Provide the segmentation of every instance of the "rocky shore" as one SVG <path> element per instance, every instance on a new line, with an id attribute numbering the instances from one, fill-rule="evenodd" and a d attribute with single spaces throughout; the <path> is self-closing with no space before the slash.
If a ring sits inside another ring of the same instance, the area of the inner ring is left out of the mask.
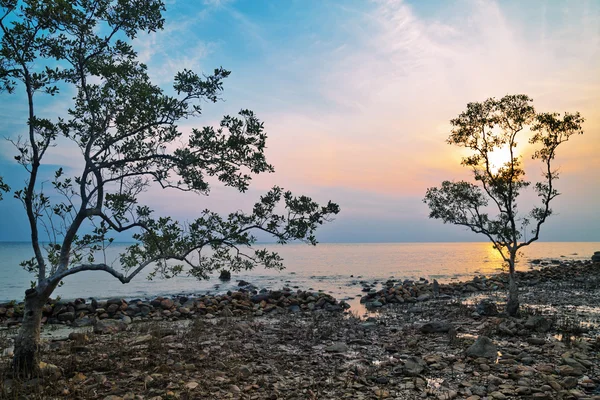
<path id="1" fill-rule="evenodd" d="M 375 308 L 390 304 L 416 303 L 430 300 L 435 298 L 440 299 L 448 299 L 461 296 L 496 291 L 502 291 L 508 288 L 509 277 L 506 272 L 489 276 L 478 276 L 466 281 L 441 284 L 436 281 L 430 282 L 422 277 L 419 281 L 406 280 L 402 281 L 388 280 L 383 285 L 383 289 L 377 290 L 367 282 L 363 282 L 363 292 L 368 293 L 361 298 L 361 303 L 365 303 L 368 308 Z M 558 261 L 547 266 L 529 271 L 516 271 L 516 277 L 521 288 L 528 288 L 549 282 L 578 283 L 598 286 L 599 282 L 595 277 L 600 277 L 600 263 L 589 261 L 577 260 L 579 261 Z"/>
<path id="2" fill-rule="evenodd" d="M 504 316 L 500 300 L 507 276 L 478 277 L 463 283 L 439 284 L 423 281 L 386 281 L 384 289 L 366 292 L 365 302 L 381 302 L 376 315 L 365 319 L 343 311 L 347 305 L 323 293 L 289 290 L 257 292 L 245 289 L 221 295 L 192 298 L 157 298 L 147 302 L 116 299 L 94 302 L 57 302 L 46 312 L 48 326 L 69 325 L 75 330 L 67 337 L 45 342 L 40 377 L 26 382 L 13 381 L 7 374 L 10 352 L 0 356 L 0 398 L 48 398 L 113 400 L 222 399 L 546 399 L 600 399 L 600 332 L 597 322 L 586 317 L 600 309 L 600 263 L 576 262 L 519 273 L 524 306 L 518 319 Z M 18 321 L 16 304 L 4 311 L 3 322 Z M 0 332 L 0 349 L 10 346 L 11 329 Z M 74 328 L 85 318 L 92 320 L 92 327 Z"/>
<path id="3" fill-rule="evenodd" d="M 70 301 L 51 300 L 44 306 L 42 324 L 62 324 L 76 327 L 93 326 L 98 320 L 111 319 L 120 320 L 128 324 L 134 321 L 190 319 L 199 316 L 215 317 L 220 316 L 227 317 L 245 315 L 261 316 L 268 313 L 299 312 L 309 312 L 323 309 L 327 311 L 344 311 L 349 309 L 350 305 L 344 301 L 339 301 L 324 292 L 296 290 L 286 287 L 279 290 L 259 290 L 248 282 L 240 281 L 238 291 L 215 295 L 159 297 L 150 300 L 114 298 L 105 300 L 85 299 L 81 298 Z M 466 281 L 439 284 L 436 280 L 430 283 L 427 279 L 398 281 L 391 279 L 383 283 L 383 289 L 377 290 L 373 282 L 361 281 L 363 295 L 360 300 L 369 310 L 392 304 L 416 303 L 436 299 L 450 299 L 472 294 L 502 291 L 508 287 L 508 274 L 502 273 L 489 276 L 478 276 Z M 564 261 L 526 272 L 517 271 L 517 278 L 521 287 L 527 288 L 546 282 L 578 282 L 584 284 L 597 284 L 597 280 L 589 280 L 588 276 L 600 276 L 600 263 L 589 261 Z M 0 304 L 0 326 L 12 326 L 19 325 L 22 318 L 24 304 L 13 301 L 8 303 Z"/>
<path id="4" fill-rule="evenodd" d="M 204 295 L 192 298 L 181 296 L 172 298 L 158 297 L 148 301 L 138 299 L 129 301 L 119 298 L 98 301 L 94 299 L 88 301 L 82 298 L 71 301 L 50 300 L 43 310 L 42 324 L 62 324 L 75 327 L 100 326 L 110 325 L 110 321 L 117 320 L 127 325 L 133 322 L 165 320 L 171 321 L 201 317 L 207 318 L 222 317 L 231 317 L 245 315 L 260 316 L 271 313 L 311 311 L 323 310 L 330 311 L 342 311 L 350 307 L 347 303 L 338 301 L 330 295 L 320 292 L 293 290 L 286 287 L 281 290 L 271 291 L 263 290 L 259 292 L 250 285 L 245 285 L 238 291 L 217 295 Z M 0 325 L 11 326 L 19 325 L 23 314 L 23 303 L 10 302 L 5 304 L 0 304 Z"/>

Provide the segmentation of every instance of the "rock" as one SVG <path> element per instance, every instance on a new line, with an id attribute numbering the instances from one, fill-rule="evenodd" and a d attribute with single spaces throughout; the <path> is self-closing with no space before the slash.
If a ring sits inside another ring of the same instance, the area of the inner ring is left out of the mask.
<path id="1" fill-rule="evenodd" d="M 431 297 L 431 295 L 429 294 L 423 294 L 417 297 L 417 299 L 418 302 L 421 302 L 429 300 Z"/>
<path id="2" fill-rule="evenodd" d="M 102 320 L 98 320 L 94 326 L 94 333 L 101 334 L 109 334 L 127 330 L 127 324 L 121 320 L 109 319 Z"/>
<path id="3" fill-rule="evenodd" d="M 516 324 L 513 323 L 515 322 L 507 321 L 503 321 L 502 323 L 498 325 L 497 330 L 501 333 L 508 336 L 513 336 L 515 335 L 517 330 L 516 328 Z"/>
<path id="4" fill-rule="evenodd" d="M 576 387 L 578 383 L 578 379 L 572 376 L 568 376 L 562 380 L 561 383 L 562 387 L 563 387 L 566 389 L 571 389 Z"/>
<path id="5" fill-rule="evenodd" d="M 476 310 L 479 315 L 486 316 L 494 316 L 498 315 L 498 311 L 497 307 L 495 303 L 487 299 L 485 299 L 478 303 Z"/>
<path id="6" fill-rule="evenodd" d="M 251 297 L 251 301 L 254 303 L 260 303 L 260 302 L 269 300 L 270 296 L 268 293 L 259 293 L 261 294 L 254 295 Z"/>
<path id="7" fill-rule="evenodd" d="M 495 391 L 491 393 L 490 396 L 492 399 L 500 400 L 504 400 L 508 397 L 502 393 L 498 391 Z"/>
<path id="8" fill-rule="evenodd" d="M 70 332 L 68 338 L 71 340 L 79 344 L 83 344 L 88 342 L 89 338 L 86 333 L 78 332 Z"/>
<path id="9" fill-rule="evenodd" d="M 564 356 L 562 358 L 563 363 L 579 369 L 585 370 L 587 368 L 582 364 L 583 360 L 581 362 L 573 358 Z"/>
<path id="10" fill-rule="evenodd" d="M 583 375 L 583 370 L 579 368 L 573 367 L 569 365 L 562 365 L 558 367 L 558 371 L 561 376 L 579 376 Z"/>
<path id="11" fill-rule="evenodd" d="M 252 369 L 251 369 L 247 366 L 241 366 L 238 371 L 243 378 L 249 378 L 252 374 Z"/>
<path id="12" fill-rule="evenodd" d="M 39 365 L 40 372 L 43 377 L 52 377 L 57 378 L 61 376 L 61 372 L 59 368 L 55 365 L 50 363 L 40 362 Z"/>
<path id="13" fill-rule="evenodd" d="M 105 397 L 104 396 L 103 400 L 123 400 L 123 398 L 115 395 L 109 395 Z"/>
<path id="14" fill-rule="evenodd" d="M 571 397 L 568 398 L 570 398 L 575 397 L 573 398 L 580 399 L 584 399 L 582 398 L 588 399 L 588 398 L 584 392 L 574 389 L 573 389 L 568 392 Z"/>
<path id="15" fill-rule="evenodd" d="M 222 310 L 220 315 L 223 317 L 233 317 L 233 313 L 228 307 L 224 307 Z"/>
<path id="16" fill-rule="evenodd" d="M 545 317 L 541 316 L 532 316 L 527 319 L 524 325 L 526 329 L 534 330 L 538 332 L 544 333 L 549 331 L 551 327 L 551 323 Z"/>
<path id="17" fill-rule="evenodd" d="M 402 374 L 402 375 L 414 377 L 420 375 L 424 370 L 427 364 L 424 360 L 416 356 L 412 356 L 404 361 L 402 366 L 399 369 L 398 367 L 394 368 L 394 371 Z"/>
<path id="18" fill-rule="evenodd" d="M 529 344 L 538 345 L 543 345 L 546 343 L 546 339 L 544 338 L 531 337 L 527 339 L 527 341 Z"/>
<path id="19" fill-rule="evenodd" d="M 548 400 L 551 398 L 548 394 L 541 392 L 537 392 L 532 395 L 532 399 L 543 400 Z"/>
<path id="20" fill-rule="evenodd" d="M 83 382 L 87 380 L 87 376 L 84 374 L 80 372 L 78 373 L 76 373 L 71 379 L 75 382 L 79 383 Z"/>
<path id="21" fill-rule="evenodd" d="M 139 345 L 147 343 L 153 340 L 153 336 L 149 334 L 145 334 L 147 335 L 142 335 L 135 338 L 128 344 L 133 345 Z"/>
<path id="22" fill-rule="evenodd" d="M 221 270 L 220 272 L 219 279 L 223 281 L 227 281 L 231 280 L 231 272 L 227 270 Z"/>
<path id="23" fill-rule="evenodd" d="M 185 388 L 189 390 L 193 390 L 197 388 L 199 384 L 198 383 L 194 381 L 189 381 L 185 386 Z"/>
<path id="24" fill-rule="evenodd" d="M 384 385 L 389 383 L 389 378 L 385 376 L 372 376 L 368 378 L 368 379 L 376 383 L 377 384 L 384 384 Z"/>
<path id="25" fill-rule="evenodd" d="M 244 280 L 240 280 L 238 283 L 238 287 L 241 287 L 250 285 L 250 283 Z"/>
<path id="26" fill-rule="evenodd" d="M 160 307 L 164 310 L 166 310 L 171 309 L 174 305 L 174 301 L 170 299 L 163 299 L 160 303 Z"/>
<path id="27" fill-rule="evenodd" d="M 57 317 L 59 321 L 65 322 L 70 321 L 74 321 L 75 317 L 75 313 L 73 312 L 66 312 L 59 314 L 58 317 Z"/>
<path id="28" fill-rule="evenodd" d="M 437 396 L 438 400 L 450 400 L 455 399 L 458 395 L 459 394 L 455 391 L 453 390 L 449 390 L 439 393 Z"/>
<path id="29" fill-rule="evenodd" d="M 448 332 L 452 329 L 452 325 L 449 323 L 445 321 L 433 321 L 426 323 L 422 326 L 421 325 L 420 331 L 423 333 L 444 333 Z"/>
<path id="30" fill-rule="evenodd" d="M 595 251 L 591 258 L 591 260 L 594 262 L 600 262 L 600 251 Z"/>
<path id="31" fill-rule="evenodd" d="M 189 315 L 191 311 L 190 310 L 189 308 L 185 307 L 180 307 L 177 311 L 183 315 Z"/>
<path id="32" fill-rule="evenodd" d="M 116 304 L 112 304 L 108 306 L 106 310 L 108 314 L 113 314 L 119 310 L 120 308 L 120 306 Z"/>
<path id="33" fill-rule="evenodd" d="M 528 395 L 531 393 L 531 389 L 530 387 L 520 386 L 516 388 L 516 394 L 521 395 L 519 396 Z"/>
<path id="34" fill-rule="evenodd" d="M 74 320 L 72 324 L 72 326 L 77 327 L 81 327 L 92 326 L 94 321 L 92 318 L 86 316 L 86 317 L 79 318 Z"/>
<path id="35" fill-rule="evenodd" d="M 292 305 L 288 308 L 290 312 L 295 313 L 299 313 L 301 310 L 300 306 L 296 305 Z"/>
<path id="36" fill-rule="evenodd" d="M 108 299 L 106 302 L 107 305 L 112 305 L 114 304 L 119 306 L 120 307 L 127 304 L 127 303 L 124 299 L 118 298 L 110 298 L 112 299 Z"/>
<path id="37" fill-rule="evenodd" d="M 348 346 L 346 344 L 342 343 L 336 343 L 332 345 L 325 348 L 326 353 L 327 352 L 334 353 L 342 353 L 347 351 L 348 350 Z"/>
<path id="38" fill-rule="evenodd" d="M 488 337 L 484 336 L 480 336 L 473 345 L 472 345 L 467 349 L 466 354 L 471 357 L 493 358 L 497 357 L 498 352 L 497 347 Z"/>

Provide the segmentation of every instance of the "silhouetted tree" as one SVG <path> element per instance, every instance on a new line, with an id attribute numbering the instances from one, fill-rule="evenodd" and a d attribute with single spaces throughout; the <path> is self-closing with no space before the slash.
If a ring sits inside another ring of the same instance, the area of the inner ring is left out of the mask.
<path id="1" fill-rule="evenodd" d="M 25 294 L 24 318 L 15 345 L 13 368 L 17 374 L 29 374 L 37 368 L 42 308 L 59 283 L 70 275 L 83 271 L 105 271 L 125 284 L 150 266 L 152 275 L 172 276 L 186 271 L 199 278 L 206 278 L 212 271 L 227 268 L 234 271 L 251 268 L 258 264 L 271 268 L 282 268 L 282 258 L 266 249 L 250 250 L 256 239 L 252 232 L 257 230 L 269 233 L 281 244 L 296 239 L 316 245 L 315 229 L 340 211 L 334 202 L 321 207 L 306 196 L 296 197 L 276 186 L 256 203 L 251 213 L 236 212 L 224 216 L 205 210 L 193 221 L 181 223 L 168 216 L 156 217 L 150 208 L 138 203 L 139 194 L 152 184 L 171 189 L 208 195 L 210 177 L 243 192 L 247 190 L 252 174 L 274 171 L 264 154 L 267 136 L 261 121 L 250 110 L 241 110 L 237 116 L 224 116 L 218 128 L 194 129 L 187 138 L 177 127 L 178 121 L 201 114 L 201 102 L 216 102 L 222 90 L 223 80 L 231 73 L 221 68 L 206 77 L 185 69 L 175 75 L 172 96 L 150 82 L 146 66 L 139 62 L 130 42 L 139 32 L 152 32 L 162 29 L 164 5 L 160 0 L 138 0 L 134 2 L 115 0 L 0 0 L 1 12 L 0 84 L 9 94 L 23 87 L 28 107 L 27 135 L 13 141 L 19 153 L 14 158 L 28 171 L 26 185 L 13 193 L 25 207 L 30 228 L 34 257 L 21 264 L 38 278 Z M 82 168 L 71 177 L 62 167 L 56 170 L 50 187 L 40 184 L 40 169 L 47 151 L 54 146 L 63 146 L 68 139 L 78 147 Z M 120 268 L 115 268 L 94 256 L 113 242 L 113 233 L 130 231 L 136 242 L 120 255 Z M 71 88 L 75 94 L 65 107 L 65 116 L 49 118 L 40 115 L 37 99 L 43 95 L 55 96 Z M 50 243 L 43 245 L 39 236 L 45 232 Z M 208 248 L 209 254 L 199 252 Z"/>
<path id="2" fill-rule="evenodd" d="M 441 187 L 427 189 L 424 201 L 430 208 L 430 218 L 440 219 L 444 222 L 464 226 L 474 232 L 487 236 L 508 266 L 510 279 L 506 310 L 509 315 L 515 315 L 519 309 L 518 291 L 514 274 L 518 250 L 539 239 L 541 226 L 552 213 L 550 202 L 560 194 L 554 186 L 559 174 L 552 164 L 558 147 L 576 133 L 582 133 L 581 126 L 584 120 L 579 114 L 536 113 L 531 103 L 532 99 L 525 95 L 508 95 L 499 100 L 491 98 L 481 103 L 468 103 L 466 111 L 451 121 L 452 130 L 447 142 L 470 150 L 471 154 L 463 158 L 461 164 L 472 169 L 475 183 L 463 181 L 456 182 L 444 181 Z M 517 151 L 518 141 L 524 139 L 536 147 L 531 159 L 540 161 L 543 168 L 543 179 L 533 186 L 542 203 L 533 207 L 527 214 L 519 215 L 517 208 L 517 198 L 532 182 L 526 181 L 521 156 Z M 504 162 L 495 166 L 490 157 L 495 151 L 505 152 Z M 532 223 L 533 228 L 529 239 L 522 236 Z M 498 213 L 494 216 L 488 213 L 493 211 Z"/>

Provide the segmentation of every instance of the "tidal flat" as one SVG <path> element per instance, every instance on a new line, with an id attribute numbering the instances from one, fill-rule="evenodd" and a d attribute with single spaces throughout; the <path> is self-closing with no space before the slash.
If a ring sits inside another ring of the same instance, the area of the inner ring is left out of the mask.
<path id="1" fill-rule="evenodd" d="M 386 399 L 452 398 L 485 399 L 525 398 L 542 399 L 600 399 L 600 345 L 598 319 L 600 312 L 600 263 L 577 261 L 519 273 L 522 305 L 519 317 L 507 317 L 502 311 L 507 277 L 501 274 L 435 286 L 431 281 L 388 281 L 361 294 L 369 313 L 358 313 L 332 297 L 323 293 L 285 288 L 278 291 L 239 291 L 201 298 L 157 298 L 146 303 L 114 299 L 96 303 L 94 313 L 86 302 L 64 302 L 47 309 L 46 330 L 51 332 L 44 341 L 40 376 L 26 382 L 9 379 L 11 337 L 18 326 L 16 304 L 11 317 L 1 316 L 0 348 L 5 350 L 1 359 L 0 397 L 37 399 L 54 398 L 83 399 Z M 90 326 L 74 327 L 89 320 Z"/>

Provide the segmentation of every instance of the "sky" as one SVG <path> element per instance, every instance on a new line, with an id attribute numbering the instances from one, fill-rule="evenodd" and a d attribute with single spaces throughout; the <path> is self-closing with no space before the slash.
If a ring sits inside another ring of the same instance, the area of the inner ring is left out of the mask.
<path id="1" fill-rule="evenodd" d="M 142 34 L 132 42 L 142 62 L 147 63 L 152 81 L 168 88 L 177 70 L 211 71 L 220 65 L 231 71 L 220 103 L 205 105 L 203 117 L 179 124 L 182 131 L 218 123 L 222 115 L 234 114 L 242 108 L 252 109 L 264 123 L 269 136 L 266 154 L 276 173 L 255 177 L 249 192 L 241 196 L 232 189 L 214 185 L 210 197 L 151 189 L 141 199 L 158 213 L 186 220 L 206 208 L 223 213 L 249 209 L 255 200 L 275 184 L 323 202 L 330 199 L 340 204 L 342 210 L 335 221 L 323 227 L 316 236 L 322 242 L 434 242 L 486 240 L 461 228 L 428 219 L 428 207 L 421 201 L 427 189 L 444 181 L 469 178 L 469 171 L 459 165 L 462 151 L 445 143 L 450 131 L 449 121 L 462 112 L 468 103 L 520 92 L 531 96 L 537 111 L 580 112 L 585 118 L 584 133 L 561 146 L 556 162 L 560 165 L 559 196 L 552 207 L 556 213 L 542 228 L 541 241 L 600 241 L 600 29 L 600 2 L 594 0 L 552 1 L 503 1 L 481 0 L 434 1 L 292 0 L 287 1 L 233 0 L 175 1 L 167 1 L 165 30 L 148 35 Z M 29 235 L 24 211 L 14 199 L 0 202 L 0 241 L 26 241 Z M 22 97 L 1 93 L 0 98 L 0 135 L 13 138 L 25 132 L 25 104 Z M 14 150 L 8 142 L 0 144 L 0 174 L 14 187 L 20 186 L 24 176 L 21 168 L 12 161 Z M 58 164 L 74 171 L 81 164 L 76 150 L 68 146 L 57 146 L 48 153 L 46 175 Z M 63 116 L 71 100 L 65 96 L 43 103 L 43 113 Z M 540 167 L 526 162 L 528 177 L 534 180 L 542 174 Z M 525 196 L 523 209 L 530 208 L 531 196 Z"/>

